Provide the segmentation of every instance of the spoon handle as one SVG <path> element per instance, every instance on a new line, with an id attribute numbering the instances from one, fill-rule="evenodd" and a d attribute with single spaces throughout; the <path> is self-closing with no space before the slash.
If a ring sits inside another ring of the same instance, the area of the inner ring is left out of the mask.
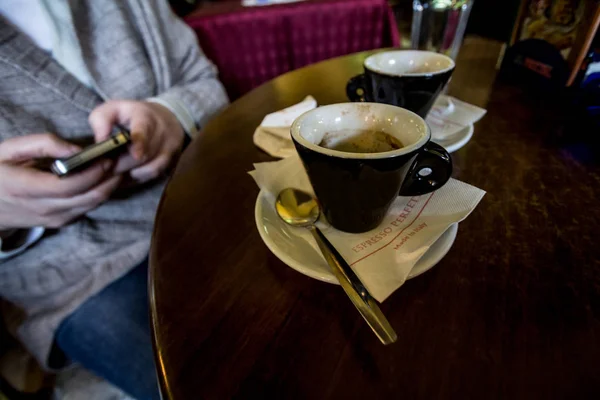
<path id="1" fill-rule="evenodd" d="M 343 289 L 371 328 L 383 344 L 389 344 L 397 341 L 397 335 L 371 295 L 348 264 L 317 227 L 311 226 L 310 230 L 326 260 Z"/>

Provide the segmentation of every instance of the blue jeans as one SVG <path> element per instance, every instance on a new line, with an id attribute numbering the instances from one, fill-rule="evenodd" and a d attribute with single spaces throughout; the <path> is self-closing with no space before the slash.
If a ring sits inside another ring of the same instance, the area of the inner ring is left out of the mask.
<path id="1" fill-rule="evenodd" d="M 136 267 L 126 275 L 113 283 L 81 305 L 77 310 L 63 321 L 56 334 L 55 342 L 70 360 L 74 361 L 120 388 L 129 395 L 139 400 L 160 399 L 153 354 L 150 329 L 147 286 L 148 282 L 148 265 L 146 260 Z"/>

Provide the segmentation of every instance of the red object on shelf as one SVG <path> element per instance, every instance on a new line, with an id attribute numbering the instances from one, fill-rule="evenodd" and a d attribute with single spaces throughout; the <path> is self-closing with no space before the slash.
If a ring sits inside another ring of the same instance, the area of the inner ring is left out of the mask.
<path id="1" fill-rule="evenodd" d="M 220 78 L 226 88 L 231 99 L 235 99 L 258 85 L 286 72 L 323 60 L 352 53 L 379 48 L 399 46 L 399 37 L 393 15 L 386 0 L 315 0 L 289 4 L 259 7 L 243 7 L 238 3 L 226 2 L 198 10 L 184 19 L 196 31 L 201 46 L 205 53 L 219 68 Z"/>

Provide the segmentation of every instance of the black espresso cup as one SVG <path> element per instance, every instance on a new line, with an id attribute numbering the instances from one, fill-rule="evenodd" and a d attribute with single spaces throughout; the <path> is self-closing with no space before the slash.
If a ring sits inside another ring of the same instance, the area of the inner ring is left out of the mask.
<path id="1" fill-rule="evenodd" d="M 306 170 L 325 217 L 333 227 L 343 231 L 355 233 L 365 232 L 375 228 L 381 223 L 389 208 L 397 196 L 415 196 L 431 192 L 443 186 L 451 176 L 452 164 L 450 156 L 444 148 L 430 141 L 431 133 L 425 121 L 415 113 L 398 107 L 375 103 L 343 103 L 319 107 L 302 115 L 293 122 L 291 129 L 292 139 Z"/>
<path id="2" fill-rule="evenodd" d="M 455 65 L 451 58 L 435 52 L 408 50 L 381 52 L 370 56 L 364 62 L 364 68 L 365 72 L 350 79 L 346 88 L 348 98 L 354 102 L 361 101 L 383 103 L 398 106 L 413 111 L 424 119 L 440 93 L 452 75 Z"/>

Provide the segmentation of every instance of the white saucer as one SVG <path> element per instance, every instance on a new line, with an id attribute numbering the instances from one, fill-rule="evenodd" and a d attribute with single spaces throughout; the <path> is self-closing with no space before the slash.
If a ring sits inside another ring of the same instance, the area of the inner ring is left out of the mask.
<path id="1" fill-rule="evenodd" d="M 288 225 L 279 218 L 274 208 L 267 200 L 267 193 L 261 190 L 258 196 L 255 207 L 255 219 L 258 230 L 262 239 L 270 250 L 283 262 L 297 271 L 312 278 L 334 284 L 338 284 L 337 280 L 331 272 L 327 263 L 319 251 L 314 248 L 309 244 L 314 240 L 308 230 L 303 228 L 295 228 Z M 458 224 L 454 223 L 442 235 L 418 261 L 410 272 L 408 279 L 414 278 L 430 269 L 444 257 L 454 242 L 457 234 Z"/>
<path id="2" fill-rule="evenodd" d="M 431 138 L 435 143 L 439 144 L 445 148 L 449 153 L 456 151 L 461 148 L 467 143 L 469 142 L 473 135 L 474 129 L 473 125 L 471 124 L 458 132 L 443 139 L 439 139 Z"/>

